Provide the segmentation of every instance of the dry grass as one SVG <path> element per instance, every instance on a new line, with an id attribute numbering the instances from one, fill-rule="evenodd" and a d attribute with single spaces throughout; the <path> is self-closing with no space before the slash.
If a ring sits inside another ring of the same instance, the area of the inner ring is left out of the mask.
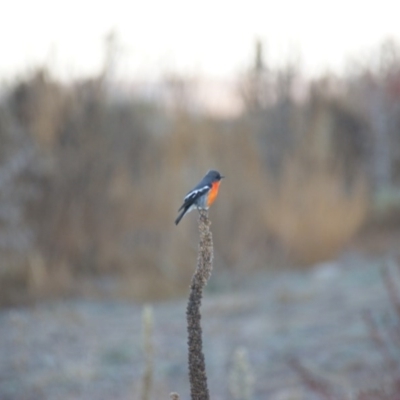
<path id="1" fill-rule="evenodd" d="M 349 241 L 361 227 L 367 215 L 368 209 L 368 189 L 366 180 L 359 179 L 351 189 L 346 189 L 343 175 L 322 165 L 315 165 L 308 169 L 297 156 L 287 161 L 280 180 L 277 184 L 271 183 L 268 193 L 264 211 L 268 228 L 275 234 L 288 250 L 294 260 L 304 264 L 308 264 L 334 257 Z"/>
<path id="2" fill-rule="evenodd" d="M 27 209 L 25 219 L 35 237 L 30 250 L 19 259 L 17 269 L 13 263 L 12 279 L 18 282 L 18 290 L 32 297 L 78 292 L 82 276 L 118 275 L 124 278 L 118 287 L 119 295 L 144 299 L 165 297 L 185 290 L 192 274 L 191 261 L 196 251 L 196 217 L 189 213 L 177 228 L 173 222 L 183 197 L 208 169 L 215 168 L 227 176 L 221 186 L 220 196 L 210 211 L 218 251 L 215 256 L 218 267 L 237 271 L 265 267 L 274 257 L 289 253 L 294 263 L 308 263 L 326 259 L 339 252 L 361 225 L 367 211 L 367 191 L 364 179 L 356 179 L 350 188 L 345 188 L 343 175 L 318 153 L 321 132 L 334 125 L 336 115 L 329 104 L 315 109 L 310 121 L 302 108 L 294 108 L 286 136 L 299 137 L 292 158 L 284 157 L 280 173 L 272 178 L 266 162 L 266 149 L 259 144 L 271 145 L 259 131 L 251 118 L 225 121 L 191 115 L 182 108 L 168 114 L 154 106 L 128 101 L 115 104 L 106 97 L 101 80 L 91 80 L 68 87 L 53 81 L 43 72 L 11 89 L 10 99 L 5 99 L 10 114 L 31 136 L 39 151 L 38 174 L 33 180 L 37 194 Z M 306 127 L 312 127 L 312 135 L 300 135 Z M 310 150 L 305 158 L 300 150 L 308 146 Z M 11 279 L 4 279 L 6 287 Z"/>
<path id="3" fill-rule="evenodd" d="M 253 396 L 255 377 L 248 358 L 248 352 L 244 347 L 240 347 L 235 350 L 233 357 L 233 361 L 229 375 L 229 389 L 232 396 L 234 400 L 251 400 Z"/>

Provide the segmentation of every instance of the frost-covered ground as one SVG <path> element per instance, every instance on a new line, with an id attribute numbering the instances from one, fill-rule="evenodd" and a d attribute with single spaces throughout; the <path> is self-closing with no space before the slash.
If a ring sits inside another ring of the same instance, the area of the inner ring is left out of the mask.
<path id="1" fill-rule="evenodd" d="M 384 364 L 382 355 L 373 340 L 363 317 L 364 310 L 369 310 L 382 327 L 390 325 L 394 316 L 380 273 L 385 259 L 363 256 L 357 253 L 350 253 L 331 263 L 327 263 L 303 272 L 258 273 L 234 282 L 217 283 L 219 278 L 213 276 L 202 306 L 204 346 L 211 398 L 215 400 L 232 398 L 229 389 L 229 378 L 233 354 L 237 348 L 244 347 L 247 351 L 254 378 L 254 399 L 294 400 L 315 398 L 290 365 L 289 359 L 295 357 L 316 376 L 332 384 L 336 393 L 351 396 L 360 388 L 377 387 L 391 379 L 391 371 Z M 143 373 L 142 328 L 142 305 L 123 302 L 75 300 L 43 303 L 30 308 L 7 309 L 0 312 L 0 399 L 58 399 L 140 399 L 141 377 Z M 186 301 L 182 300 L 154 304 L 154 374 L 153 399 L 168 399 L 171 391 L 178 391 L 183 399 L 190 399 L 187 372 L 186 323 L 185 319 Z"/>

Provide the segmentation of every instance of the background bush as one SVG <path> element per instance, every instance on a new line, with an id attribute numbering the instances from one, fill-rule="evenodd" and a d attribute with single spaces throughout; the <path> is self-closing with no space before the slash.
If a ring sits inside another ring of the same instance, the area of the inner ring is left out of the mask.
<path id="1" fill-rule="evenodd" d="M 390 198 L 390 212 L 397 214 L 400 171 L 400 53 L 397 43 L 386 42 L 374 54 L 382 63 L 353 66 L 350 73 L 343 77 L 328 76 L 306 82 L 293 62 L 276 71 L 259 63 L 260 47 L 255 64 L 238 79 L 237 92 L 243 107 L 242 114 L 228 117 L 214 116 L 192 108 L 193 82 L 182 77 L 169 79 L 164 86 L 167 101 L 145 99 L 134 93 L 127 97 L 115 90 L 104 74 L 95 78 L 65 84 L 54 79 L 45 67 L 4 86 L 0 102 L 0 201 L 1 301 L 7 304 L 44 296 L 80 293 L 96 294 L 108 281 L 97 280 L 98 287 L 90 284 L 94 277 L 120 277 L 116 292 L 142 298 L 158 298 L 168 296 L 187 288 L 196 251 L 196 225 L 188 219 L 177 228 L 172 224 L 183 196 L 209 168 L 216 168 L 226 175 L 219 198 L 211 212 L 215 243 L 217 268 L 238 272 L 255 268 L 273 267 L 281 262 L 304 265 L 326 260 L 338 254 L 366 221 L 376 215 L 377 199 Z"/>

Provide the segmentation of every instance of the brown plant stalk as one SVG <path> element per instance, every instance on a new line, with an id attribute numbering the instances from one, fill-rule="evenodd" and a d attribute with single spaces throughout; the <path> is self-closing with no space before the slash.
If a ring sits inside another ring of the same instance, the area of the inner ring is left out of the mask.
<path id="1" fill-rule="evenodd" d="M 199 230 L 200 236 L 198 257 L 196 270 L 192 278 L 187 309 L 188 349 L 189 348 L 188 360 L 189 364 L 189 376 L 192 400 L 209 400 L 209 395 L 205 363 L 205 359 L 202 348 L 202 340 L 201 317 L 200 309 L 203 290 L 209 279 L 212 271 L 213 251 L 213 246 L 212 235 L 210 229 L 210 222 L 207 211 L 199 210 Z"/>

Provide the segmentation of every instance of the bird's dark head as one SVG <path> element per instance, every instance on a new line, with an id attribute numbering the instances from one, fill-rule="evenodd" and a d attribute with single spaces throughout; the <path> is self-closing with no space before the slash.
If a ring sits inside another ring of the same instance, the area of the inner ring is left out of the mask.
<path id="1" fill-rule="evenodd" d="M 207 177 L 214 182 L 215 181 L 219 181 L 224 178 L 218 171 L 214 170 L 210 170 L 206 175 L 206 177 Z"/>

